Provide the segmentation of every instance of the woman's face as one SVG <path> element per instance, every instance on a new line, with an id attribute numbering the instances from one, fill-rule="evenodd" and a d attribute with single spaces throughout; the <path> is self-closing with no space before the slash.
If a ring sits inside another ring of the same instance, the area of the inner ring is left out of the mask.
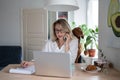
<path id="1" fill-rule="evenodd" d="M 55 28 L 55 32 L 56 36 L 59 40 L 63 40 L 64 36 L 65 36 L 65 32 L 61 25 L 60 24 L 56 24 Z"/>

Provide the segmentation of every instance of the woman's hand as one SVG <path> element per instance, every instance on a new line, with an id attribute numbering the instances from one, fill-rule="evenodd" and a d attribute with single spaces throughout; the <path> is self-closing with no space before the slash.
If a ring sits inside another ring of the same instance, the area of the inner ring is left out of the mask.
<path id="1" fill-rule="evenodd" d="M 21 64 L 22 67 L 25 68 L 29 66 L 33 65 L 33 62 L 25 61 L 24 60 Z"/>
<path id="2" fill-rule="evenodd" d="M 69 44 L 71 39 L 71 36 L 68 34 L 66 34 L 66 38 L 65 47 L 65 52 L 68 52 L 70 48 Z"/>
<path id="3" fill-rule="evenodd" d="M 71 40 L 71 36 L 68 34 L 64 35 L 66 36 L 66 42 L 64 43 L 69 44 L 70 40 Z"/>

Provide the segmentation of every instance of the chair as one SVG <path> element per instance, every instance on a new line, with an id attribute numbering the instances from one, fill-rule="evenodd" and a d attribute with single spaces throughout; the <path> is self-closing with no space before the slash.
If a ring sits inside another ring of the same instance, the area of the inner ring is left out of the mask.
<path id="1" fill-rule="evenodd" d="M 8 65 L 9 64 L 20 64 L 21 62 L 22 51 L 21 46 L 0 46 L 0 67 L 1 69 Z"/>

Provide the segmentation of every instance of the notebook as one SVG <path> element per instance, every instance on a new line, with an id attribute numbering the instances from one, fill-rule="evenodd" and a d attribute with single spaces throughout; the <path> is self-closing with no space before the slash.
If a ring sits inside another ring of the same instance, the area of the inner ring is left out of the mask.
<path id="1" fill-rule="evenodd" d="M 58 52 L 60 53 L 56 52 L 47 52 L 35 51 L 34 50 L 33 55 L 35 62 L 35 71 L 36 69 L 35 73 L 36 75 L 47 76 L 62 77 L 71 77 L 72 75 L 71 63 L 70 54 L 66 53 L 62 53 Z"/>

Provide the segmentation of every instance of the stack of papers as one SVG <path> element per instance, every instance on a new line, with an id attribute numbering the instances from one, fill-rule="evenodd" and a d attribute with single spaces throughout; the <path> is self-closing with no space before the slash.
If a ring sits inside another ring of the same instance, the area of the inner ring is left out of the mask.
<path id="1" fill-rule="evenodd" d="M 33 74 L 35 71 L 35 66 L 33 65 L 31 66 L 30 66 L 26 68 L 11 68 L 9 71 L 9 73 L 13 73 L 26 74 Z"/>

